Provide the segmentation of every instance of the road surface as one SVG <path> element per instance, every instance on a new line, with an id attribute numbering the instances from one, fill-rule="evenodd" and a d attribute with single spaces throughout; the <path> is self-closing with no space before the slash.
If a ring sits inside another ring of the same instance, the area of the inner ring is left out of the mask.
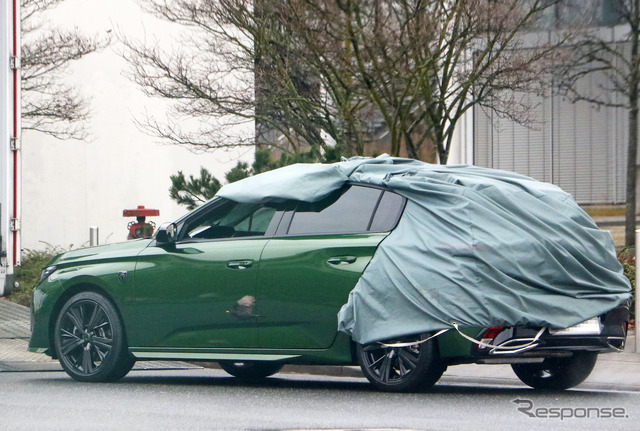
<path id="1" fill-rule="evenodd" d="M 485 428 L 495 430 L 594 430 L 599 429 L 640 430 L 640 392 L 616 390 L 602 391 L 579 389 L 556 393 L 537 392 L 515 384 L 485 384 L 444 377 L 439 384 L 426 393 L 390 394 L 377 392 L 362 378 L 315 376 L 303 374 L 280 374 L 259 382 L 245 382 L 228 376 L 220 370 L 206 369 L 133 371 L 119 383 L 97 384 L 75 382 L 63 372 L 0 372 L 0 430 L 180 430 L 184 429 L 259 430 L 355 429 L 464 430 Z"/>

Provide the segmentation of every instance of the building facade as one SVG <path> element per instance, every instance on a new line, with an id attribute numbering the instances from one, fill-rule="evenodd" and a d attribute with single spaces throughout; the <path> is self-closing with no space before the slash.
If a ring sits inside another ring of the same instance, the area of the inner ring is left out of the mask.
<path id="1" fill-rule="evenodd" d="M 473 112 L 473 157 L 468 161 L 481 166 L 514 171 L 540 180 L 554 183 L 573 195 L 578 202 L 584 204 L 618 204 L 626 201 L 626 170 L 628 131 L 628 110 L 614 105 L 625 104 L 624 96 L 611 90 L 612 85 L 604 72 L 595 72 L 582 77 L 575 86 L 579 94 L 602 101 L 599 106 L 585 101 L 574 102 L 562 94 L 558 83 L 552 83 L 545 95 L 520 95 L 529 99 L 532 127 L 525 127 L 481 107 L 476 107 Z M 572 17 L 586 14 L 593 26 L 611 47 L 622 52 L 629 52 L 631 43 L 625 40 L 629 29 L 621 23 L 617 0 L 590 0 L 580 1 L 566 0 L 548 12 L 544 26 L 568 26 Z"/>

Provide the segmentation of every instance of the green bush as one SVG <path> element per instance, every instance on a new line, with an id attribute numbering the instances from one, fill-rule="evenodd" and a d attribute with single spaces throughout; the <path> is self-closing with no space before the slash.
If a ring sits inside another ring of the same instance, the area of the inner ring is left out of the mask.
<path id="1" fill-rule="evenodd" d="M 19 282 L 19 287 L 11 292 L 9 299 L 12 301 L 22 305 L 29 306 L 31 299 L 31 293 L 41 274 L 43 268 L 50 259 L 65 250 L 59 247 L 47 246 L 46 250 L 35 250 L 27 249 L 23 252 L 22 265 L 14 268 L 14 273 L 15 281 Z"/>

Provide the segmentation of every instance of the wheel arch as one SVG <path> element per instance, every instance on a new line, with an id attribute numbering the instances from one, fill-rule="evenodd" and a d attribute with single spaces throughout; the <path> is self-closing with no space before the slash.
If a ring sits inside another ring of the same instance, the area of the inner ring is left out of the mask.
<path id="1" fill-rule="evenodd" d="M 353 363 L 358 363 L 357 345 L 360 344 L 351 337 L 349 338 L 350 344 L 350 352 Z M 434 337 L 432 340 L 434 350 L 440 360 L 446 361 L 446 356 L 442 356 L 442 351 L 440 347 L 439 337 Z M 409 335 L 414 335 L 413 333 Z"/>
<path id="2" fill-rule="evenodd" d="M 53 308 L 49 318 L 48 335 L 49 350 L 53 359 L 58 359 L 54 343 L 55 327 L 58 316 L 63 306 L 70 298 L 79 293 L 84 292 L 94 292 L 103 296 L 109 301 L 116 311 L 121 321 L 124 322 L 124 320 L 119 307 L 111 294 L 105 289 L 94 283 L 84 281 L 72 285 L 66 289 L 58 298 Z M 127 339 L 126 328 L 123 323 L 123 333 L 126 341 Z"/>

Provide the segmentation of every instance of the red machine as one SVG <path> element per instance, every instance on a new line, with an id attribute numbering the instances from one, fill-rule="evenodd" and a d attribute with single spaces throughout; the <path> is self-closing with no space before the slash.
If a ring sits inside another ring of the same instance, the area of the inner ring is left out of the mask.
<path id="1" fill-rule="evenodd" d="M 137 209 L 127 209 L 123 210 L 123 217 L 136 217 L 136 221 L 129 222 L 128 227 L 128 231 L 129 231 L 127 239 L 149 238 L 153 235 L 155 228 L 155 223 L 151 222 L 146 222 L 146 217 L 159 216 L 159 210 L 155 209 L 149 209 L 142 206 L 138 206 Z"/>

